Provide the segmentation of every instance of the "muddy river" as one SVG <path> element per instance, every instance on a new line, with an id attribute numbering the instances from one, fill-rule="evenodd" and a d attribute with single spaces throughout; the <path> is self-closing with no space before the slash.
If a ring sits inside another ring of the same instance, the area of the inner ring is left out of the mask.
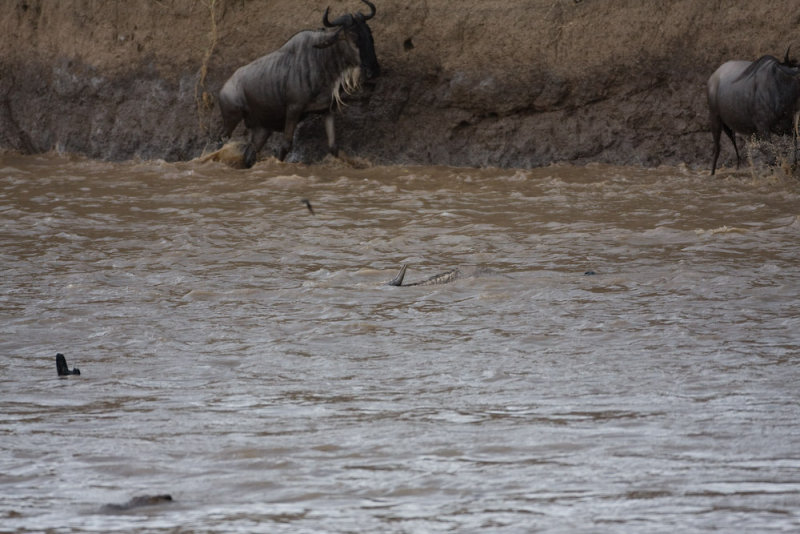
<path id="1" fill-rule="evenodd" d="M 481 170 L 421 167 L 352 168 L 332 163 L 310 166 L 264 162 L 247 172 L 215 163 L 100 162 L 55 155 L 25 157 L 0 154 L 0 531 L 74 532 L 411 533 L 784 532 L 800 530 L 800 182 L 779 174 L 724 171 L 716 177 L 680 167 L 555 166 L 531 170 Z M 476 273 L 445 285 L 404 287 L 385 286 L 406 263 L 408 284 L 454 268 Z M 129 509 L 106 505 L 154 494 L 171 494 L 173 501 Z M 82 375 L 57 378 L 55 353 L 60 352 Z"/>

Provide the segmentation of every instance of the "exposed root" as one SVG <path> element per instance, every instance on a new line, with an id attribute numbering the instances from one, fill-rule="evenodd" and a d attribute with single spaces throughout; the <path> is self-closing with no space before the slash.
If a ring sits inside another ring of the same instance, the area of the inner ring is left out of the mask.
<path id="1" fill-rule="evenodd" d="M 205 83 L 208 72 L 208 66 L 210 59 L 213 54 L 218 42 L 218 34 L 216 13 L 216 9 L 218 0 L 206 0 L 210 14 L 211 30 L 209 35 L 210 43 L 198 72 L 198 77 L 195 87 L 195 99 L 197 107 L 198 121 L 200 128 L 205 132 L 210 131 L 210 115 L 205 123 L 203 119 L 205 114 L 213 108 L 214 102 L 214 98 L 209 92 L 205 90 Z"/>

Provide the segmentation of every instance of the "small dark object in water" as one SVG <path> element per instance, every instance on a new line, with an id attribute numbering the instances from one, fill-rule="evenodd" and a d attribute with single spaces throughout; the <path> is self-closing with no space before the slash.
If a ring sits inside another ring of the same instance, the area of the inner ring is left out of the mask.
<path id="1" fill-rule="evenodd" d="M 597 274 L 595 271 L 589 270 L 584 273 L 584 276 L 593 276 Z"/>
<path id="2" fill-rule="evenodd" d="M 56 358 L 56 363 L 58 376 L 76 375 L 80 375 L 80 370 L 76 367 L 71 370 L 69 369 L 64 355 L 60 353 L 57 353 Z"/>
<path id="3" fill-rule="evenodd" d="M 313 216 L 315 213 L 311 204 L 309 200 L 307 199 L 302 199 L 301 202 L 304 203 L 308 210 Z"/>
<path id="4" fill-rule="evenodd" d="M 126 511 L 133 508 L 156 505 L 165 503 L 172 502 L 172 497 L 168 494 L 163 494 L 159 495 L 144 495 L 135 497 L 123 504 L 106 504 L 100 509 L 105 512 L 111 512 Z"/>

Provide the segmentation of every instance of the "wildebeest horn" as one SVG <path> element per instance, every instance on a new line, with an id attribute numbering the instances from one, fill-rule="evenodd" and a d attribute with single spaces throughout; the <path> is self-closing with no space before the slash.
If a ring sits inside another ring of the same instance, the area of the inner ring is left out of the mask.
<path id="1" fill-rule="evenodd" d="M 341 26 L 351 24 L 353 19 L 352 15 L 343 15 L 331 22 L 328 17 L 329 15 L 329 7 L 327 7 L 323 16 L 323 26 L 331 28 L 329 27 Z M 370 20 L 376 13 L 376 8 L 369 0 L 362 0 L 370 9 L 370 13 L 367 15 L 361 15 L 364 21 Z"/>
<path id="2" fill-rule="evenodd" d="M 328 27 L 345 26 L 352 24 L 352 15 L 347 14 L 341 16 L 337 18 L 333 21 L 329 21 L 328 16 L 329 12 L 329 8 L 326 8 L 323 18 L 323 22 L 324 26 Z"/>
<path id="3" fill-rule="evenodd" d="M 362 0 L 362 3 L 363 2 L 369 6 L 371 11 L 369 15 L 364 15 L 364 19 L 365 21 L 369 20 L 374 17 L 376 13 L 376 9 L 374 4 L 367 0 Z"/>
<path id="4" fill-rule="evenodd" d="M 323 16 L 323 25 L 326 27 L 332 27 L 335 25 L 328 21 L 329 9 L 327 6 Z"/>
<path id="5" fill-rule="evenodd" d="M 790 44 L 787 48 L 785 55 L 784 61 L 784 65 L 788 65 L 790 61 L 789 54 L 791 46 Z"/>

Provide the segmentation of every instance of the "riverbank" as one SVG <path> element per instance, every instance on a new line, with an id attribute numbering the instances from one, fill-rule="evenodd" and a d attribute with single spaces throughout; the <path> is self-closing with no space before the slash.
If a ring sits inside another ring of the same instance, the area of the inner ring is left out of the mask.
<path id="1" fill-rule="evenodd" d="M 654 4 L 622 0 L 538 0 L 515 2 L 465 0 L 455 10 L 446 0 L 376 1 L 378 12 L 371 25 L 384 75 L 348 106 L 336 123 L 340 146 L 348 153 L 381 164 L 535 167 L 559 161 L 654 165 L 683 163 L 700 167 L 709 166 L 712 149 L 703 87 L 708 76 L 723 61 L 733 58 L 753 59 L 765 53 L 782 56 L 800 24 L 793 1 L 781 0 L 757 6 L 747 1 L 697 3 L 690 0 L 675 0 Z M 56 150 L 112 160 L 135 158 L 191 159 L 211 147 L 220 127 L 215 94 L 237 66 L 275 49 L 299 29 L 319 27 L 326 5 L 334 14 L 366 7 L 353 0 L 274 0 L 268 5 L 230 0 L 105 2 L 20 0 L 9 9 L 0 26 L 0 148 L 32 152 Z M 313 118 L 299 128 L 294 159 L 313 162 L 324 156 L 324 127 Z M 731 147 L 723 143 L 722 164 L 734 163 Z M 274 150 L 274 138 L 261 157 Z"/>

